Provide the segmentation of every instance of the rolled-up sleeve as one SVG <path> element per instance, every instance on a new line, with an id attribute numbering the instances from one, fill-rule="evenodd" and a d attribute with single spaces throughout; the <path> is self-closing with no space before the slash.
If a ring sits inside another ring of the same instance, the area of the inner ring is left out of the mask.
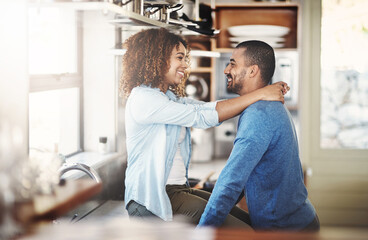
<path id="1" fill-rule="evenodd" d="M 131 113 L 136 122 L 143 124 L 170 124 L 188 127 L 203 128 L 207 128 L 215 126 L 219 124 L 218 119 L 218 114 L 216 110 L 216 102 L 211 102 L 207 103 L 201 102 L 197 104 L 181 103 L 170 100 L 165 94 L 148 88 L 142 88 L 135 91 L 130 95 L 131 101 Z"/>

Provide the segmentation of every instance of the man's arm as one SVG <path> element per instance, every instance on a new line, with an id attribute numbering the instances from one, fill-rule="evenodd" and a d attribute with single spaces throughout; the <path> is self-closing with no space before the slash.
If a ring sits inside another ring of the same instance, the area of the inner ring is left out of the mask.
<path id="1" fill-rule="evenodd" d="M 239 128 L 232 152 L 216 183 L 215 187 L 199 222 L 199 226 L 221 226 L 226 217 L 235 204 L 239 195 L 244 188 L 251 173 L 260 160 L 267 149 L 272 137 L 262 123 L 259 117 L 265 117 L 260 114 L 254 113 L 255 115 L 246 120 L 243 115 L 243 121 L 240 123 Z"/>

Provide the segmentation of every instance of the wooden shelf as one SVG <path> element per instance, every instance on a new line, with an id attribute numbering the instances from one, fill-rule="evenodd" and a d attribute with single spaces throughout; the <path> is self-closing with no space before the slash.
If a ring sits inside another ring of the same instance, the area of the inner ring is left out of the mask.
<path id="1" fill-rule="evenodd" d="M 194 73 L 211 73 L 213 72 L 213 68 L 211 67 L 196 67 L 198 68 L 191 69 L 191 71 L 189 72 Z"/>
<path id="2" fill-rule="evenodd" d="M 229 52 L 230 47 L 230 43 L 229 39 L 230 35 L 227 29 L 232 26 L 243 25 L 274 25 L 287 27 L 291 30 L 285 37 L 285 48 L 291 48 L 295 49 L 299 47 L 297 46 L 298 38 L 297 40 L 298 24 L 298 17 L 299 5 L 295 3 L 266 3 L 247 3 L 249 4 L 225 5 L 217 5 L 216 10 L 215 27 L 221 31 L 216 41 L 216 51 L 225 52 Z"/>
<path id="3" fill-rule="evenodd" d="M 215 90 L 214 85 L 215 81 L 214 74 L 214 58 L 220 57 L 220 54 L 215 52 L 211 51 L 211 42 L 209 38 L 188 36 L 186 39 L 191 49 L 191 54 L 190 52 L 192 63 L 192 67 L 190 70 L 190 76 L 194 79 L 202 79 L 201 83 L 206 85 L 208 89 L 208 94 L 204 97 L 200 97 L 199 100 L 206 101 L 214 101 L 214 94 Z M 187 84 L 191 84 L 197 87 L 200 93 L 203 89 L 199 83 L 187 81 Z"/>

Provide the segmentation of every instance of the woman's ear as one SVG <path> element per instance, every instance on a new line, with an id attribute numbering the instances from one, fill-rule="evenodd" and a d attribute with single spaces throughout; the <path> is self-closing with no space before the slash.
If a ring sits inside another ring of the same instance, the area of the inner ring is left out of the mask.
<path id="1" fill-rule="evenodd" d="M 250 67 L 250 72 L 249 76 L 251 77 L 255 77 L 259 72 L 259 69 L 258 65 L 253 65 L 251 66 Z"/>

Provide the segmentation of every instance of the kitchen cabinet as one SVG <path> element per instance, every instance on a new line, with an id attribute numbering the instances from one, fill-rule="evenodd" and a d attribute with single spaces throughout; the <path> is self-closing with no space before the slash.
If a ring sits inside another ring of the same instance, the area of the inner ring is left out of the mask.
<path id="1" fill-rule="evenodd" d="M 211 50 L 222 53 L 223 58 L 219 59 L 217 69 L 224 68 L 230 53 L 237 43 L 246 40 L 261 40 L 267 42 L 275 49 L 276 63 L 276 67 L 272 82 L 283 81 L 287 83 L 291 88 L 290 92 L 285 96 L 285 103 L 289 110 L 295 112 L 292 114 L 296 115 L 299 103 L 299 87 L 301 80 L 301 75 L 299 69 L 300 65 L 301 41 L 301 4 L 297 1 L 287 2 L 257 2 L 239 3 L 233 4 L 229 3 L 216 5 L 214 27 L 220 30 L 218 37 L 211 39 Z M 240 35 L 231 35 L 229 29 L 235 26 L 245 26 L 249 32 L 243 31 L 245 33 L 235 32 Z M 226 87 L 222 86 L 217 86 L 219 97 L 227 97 Z M 223 82 L 221 70 L 217 70 L 217 84 L 221 84 Z M 271 33 L 271 30 L 277 30 L 277 33 Z M 237 42 L 233 39 L 244 39 Z M 286 30 L 285 32 L 280 34 L 280 30 Z M 253 31 L 251 27 L 254 27 Z"/>
<path id="2" fill-rule="evenodd" d="M 289 33 L 285 37 L 285 45 L 281 48 L 292 49 L 298 49 L 300 46 L 300 18 L 299 9 L 300 7 L 298 2 L 272 3 L 251 3 L 237 4 L 232 4 L 228 3 L 226 4 L 216 5 L 215 28 L 220 30 L 220 32 L 217 39 L 213 40 L 213 50 L 223 52 L 228 52 L 230 48 L 230 43 L 229 39 L 230 35 L 228 29 L 229 27 L 241 25 L 273 25 L 286 27 L 290 29 Z"/>
<path id="3" fill-rule="evenodd" d="M 296 1 L 276 2 L 271 2 L 267 1 L 259 2 L 249 1 L 242 3 L 222 3 L 215 6 L 214 28 L 221 30 L 217 37 L 211 39 L 211 50 L 220 53 L 222 57 L 214 59 L 215 63 L 213 76 L 215 80 L 212 85 L 215 89 L 215 99 L 224 99 L 238 96 L 227 91 L 226 80 L 223 72 L 229 60 L 234 47 L 230 38 L 234 37 L 229 33 L 228 28 L 242 25 L 265 26 L 269 25 L 285 27 L 288 28 L 288 34 L 277 37 L 282 39 L 282 45 L 274 46 L 276 61 L 276 67 L 274 76 L 272 80 L 274 82 L 281 80 L 288 83 L 291 88 L 290 92 L 285 97 L 285 103 L 291 114 L 299 135 L 299 118 L 300 114 L 299 101 L 299 87 L 302 81 L 300 68 L 301 66 L 301 25 L 301 14 L 302 6 L 301 1 L 295 0 Z M 215 129 L 215 158 L 227 158 L 231 152 L 234 135 L 225 133 L 236 133 L 237 119 L 231 119 Z M 270 35 L 267 31 L 258 35 L 244 33 L 244 40 L 263 40 L 263 37 Z M 239 33 L 239 38 L 243 38 Z"/>

